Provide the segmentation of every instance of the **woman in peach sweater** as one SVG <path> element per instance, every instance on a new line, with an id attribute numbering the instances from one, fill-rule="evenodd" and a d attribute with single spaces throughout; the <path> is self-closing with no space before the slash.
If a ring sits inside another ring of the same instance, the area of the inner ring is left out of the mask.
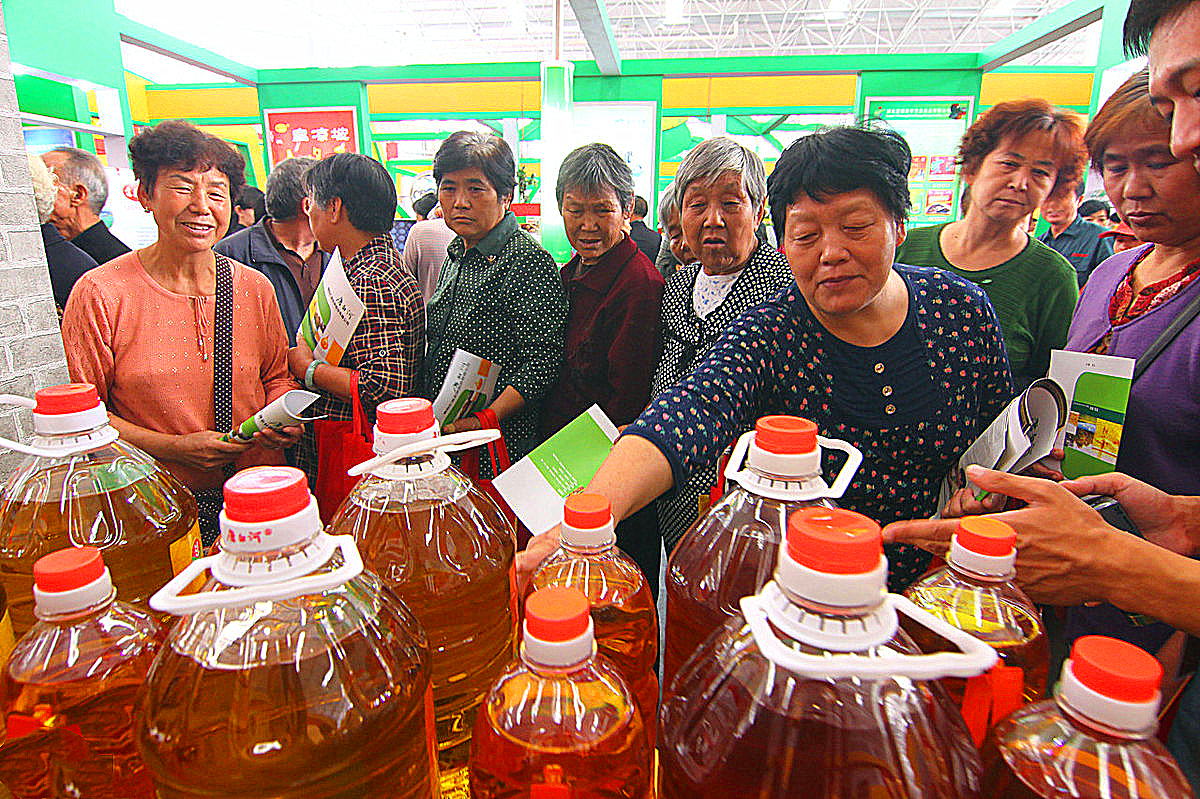
<path id="1" fill-rule="evenodd" d="M 154 218 L 160 233 L 156 242 L 95 268 L 76 284 L 63 315 L 63 336 L 71 379 L 95 384 L 121 436 L 154 456 L 197 496 L 205 545 L 216 538 L 221 485 L 230 471 L 252 465 L 285 463 L 284 450 L 299 438 L 301 427 L 261 433 L 248 443 L 221 440 L 226 430 L 217 430 L 214 396 L 232 396 L 232 424 L 236 424 L 294 386 L 286 364 L 287 340 L 273 288 L 263 274 L 214 253 L 212 248 L 228 225 L 232 198 L 244 182 L 244 159 L 225 142 L 183 121 L 169 121 L 136 135 L 129 146 L 140 202 Z M 217 391 L 214 385 L 217 295 L 221 282 L 232 280 L 232 365 L 230 390 Z"/>

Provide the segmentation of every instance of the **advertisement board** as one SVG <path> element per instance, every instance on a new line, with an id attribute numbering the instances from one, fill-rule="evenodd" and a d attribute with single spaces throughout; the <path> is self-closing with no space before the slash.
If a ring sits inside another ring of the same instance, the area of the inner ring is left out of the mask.
<path id="1" fill-rule="evenodd" d="M 974 98 L 969 96 L 956 97 L 871 97 L 866 100 L 866 115 L 872 124 L 882 124 L 901 134 L 909 144 L 913 157 L 908 180 L 912 204 L 908 224 L 910 228 L 952 221 L 958 217 L 962 185 L 960 172 L 955 163 L 955 156 L 959 142 L 973 118 Z"/>
<path id="2" fill-rule="evenodd" d="M 319 159 L 337 152 L 359 152 L 356 111 L 355 107 L 331 107 L 323 108 L 264 109 L 264 123 L 271 167 L 283 160 L 292 157 L 304 156 Z"/>

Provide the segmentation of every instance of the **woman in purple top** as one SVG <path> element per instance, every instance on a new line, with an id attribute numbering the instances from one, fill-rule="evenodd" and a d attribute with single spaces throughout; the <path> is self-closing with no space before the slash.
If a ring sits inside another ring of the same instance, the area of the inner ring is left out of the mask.
<path id="1" fill-rule="evenodd" d="M 1200 294 L 1200 176 L 1191 162 L 1174 158 L 1169 147 L 1170 126 L 1150 104 L 1146 71 L 1129 78 L 1107 101 L 1090 124 L 1085 137 L 1094 168 L 1101 173 L 1109 199 L 1140 240 L 1148 243 L 1115 255 L 1097 267 L 1083 291 L 1069 330 L 1067 349 L 1135 358 L 1143 354 L 1167 326 Z M 1200 495 L 1200 321 L 1192 320 L 1132 384 L 1116 469 L 1176 495 Z M 1121 637 L 1154 652 L 1161 648 L 1173 630 L 1164 624 L 1128 616 L 1111 606 L 1072 609 L 1067 637 L 1095 632 Z"/>

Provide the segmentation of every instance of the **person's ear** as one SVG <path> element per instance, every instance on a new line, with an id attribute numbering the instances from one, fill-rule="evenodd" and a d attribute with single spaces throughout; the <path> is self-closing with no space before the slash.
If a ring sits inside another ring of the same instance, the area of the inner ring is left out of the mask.
<path id="1" fill-rule="evenodd" d="M 341 223 L 345 218 L 345 208 L 341 197 L 333 196 L 324 210 L 329 214 L 329 218 L 330 224 L 335 225 Z"/>
<path id="2" fill-rule="evenodd" d="M 766 209 L 766 203 L 764 202 L 761 208 L 757 212 L 754 224 L 756 228 L 762 223 L 765 217 Z"/>
<path id="3" fill-rule="evenodd" d="M 76 183 L 69 191 L 69 205 L 73 208 L 86 205 L 88 201 L 88 189 L 82 184 Z"/>
<path id="4" fill-rule="evenodd" d="M 907 233 L 906 223 L 902 220 L 896 220 L 896 246 L 898 247 L 902 244 L 906 237 Z"/>
<path id="5" fill-rule="evenodd" d="M 146 212 L 151 212 L 151 198 L 150 194 L 147 190 L 145 185 L 142 181 L 138 181 L 136 191 L 136 199 Z M 73 201 L 71 205 L 75 205 Z"/>

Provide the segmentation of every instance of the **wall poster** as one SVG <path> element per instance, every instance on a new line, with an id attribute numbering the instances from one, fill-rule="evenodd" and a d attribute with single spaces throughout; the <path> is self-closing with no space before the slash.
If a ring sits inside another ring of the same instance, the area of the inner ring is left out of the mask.
<path id="1" fill-rule="evenodd" d="M 356 109 L 352 107 L 331 107 L 323 108 L 264 109 L 264 122 L 267 146 L 271 167 L 290 157 L 306 156 L 320 159 L 336 152 L 359 152 Z"/>

